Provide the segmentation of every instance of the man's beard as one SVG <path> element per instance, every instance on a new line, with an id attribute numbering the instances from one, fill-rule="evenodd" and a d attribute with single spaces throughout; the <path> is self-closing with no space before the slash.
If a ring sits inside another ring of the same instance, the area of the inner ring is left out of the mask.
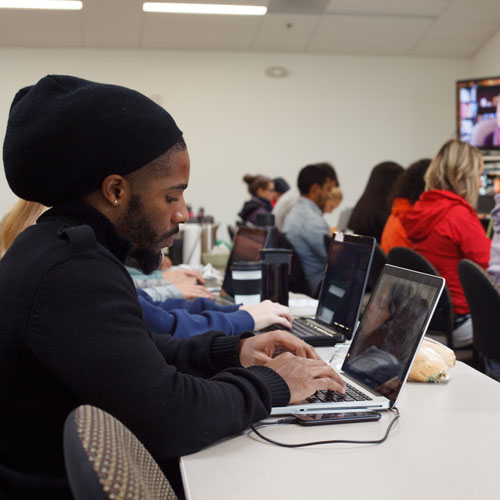
<path id="1" fill-rule="evenodd" d="M 131 195 L 124 217 L 120 225 L 123 229 L 127 237 L 133 242 L 134 246 L 130 255 L 136 259 L 139 267 L 145 274 L 149 274 L 158 269 L 162 260 L 161 242 L 180 231 L 178 227 L 159 237 L 154 228 L 147 217 L 141 198 L 137 195 Z"/>

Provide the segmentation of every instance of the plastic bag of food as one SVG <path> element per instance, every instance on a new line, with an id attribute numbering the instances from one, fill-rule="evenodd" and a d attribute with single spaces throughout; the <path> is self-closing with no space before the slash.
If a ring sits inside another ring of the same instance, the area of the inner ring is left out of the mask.
<path id="1" fill-rule="evenodd" d="M 456 357 L 452 350 L 438 342 L 431 339 L 424 339 L 417 353 L 408 378 L 409 381 L 420 382 L 432 382 L 437 383 L 449 380 L 449 371 L 455 365 Z"/>

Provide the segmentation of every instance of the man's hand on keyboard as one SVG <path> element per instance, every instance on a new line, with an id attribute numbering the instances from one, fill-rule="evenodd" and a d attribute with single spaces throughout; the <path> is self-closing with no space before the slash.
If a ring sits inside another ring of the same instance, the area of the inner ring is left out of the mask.
<path id="1" fill-rule="evenodd" d="M 273 324 L 280 325 L 287 329 L 290 329 L 293 319 L 288 307 L 282 305 L 278 303 L 265 300 L 259 304 L 243 306 L 241 306 L 240 309 L 248 312 L 252 317 L 255 323 L 254 330 L 259 331 Z"/>
<path id="2" fill-rule="evenodd" d="M 290 404 L 299 403 L 319 390 L 328 390 L 335 391 L 342 394 L 345 392 L 345 385 L 341 377 L 329 366 L 324 361 L 315 359 L 309 359 L 295 356 L 290 353 L 283 353 L 264 365 L 276 371 L 286 382 L 290 391 Z"/>
<path id="3" fill-rule="evenodd" d="M 242 366 L 247 367 L 253 365 L 264 365 L 272 360 L 276 351 L 287 351 L 299 357 L 317 360 L 321 360 L 321 358 L 314 348 L 287 332 L 277 330 L 275 331 L 261 334 L 251 337 L 245 338 L 240 341 L 240 362 Z"/>

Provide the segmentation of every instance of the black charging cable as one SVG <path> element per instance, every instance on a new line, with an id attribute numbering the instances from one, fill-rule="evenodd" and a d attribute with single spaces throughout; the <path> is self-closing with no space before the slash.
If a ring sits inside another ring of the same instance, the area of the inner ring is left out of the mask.
<path id="1" fill-rule="evenodd" d="M 392 411 L 396 414 L 389 424 L 383 437 L 376 440 L 327 440 L 292 444 L 284 443 L 270 439 L 257 430 L 270 425 L 285 424 L 291 424 L 296 423 L 295 417 L 290 417 L 276 420 L 275 422 L 266 422 L 259 425 L 251 425 L 251 430 L 260 438 L 268 442 L 282 447 L 293 448 L 329 444 L 378 444 L 382 443 L 387 439 L 392 428 L 396 421 L 400 418 L 400 414 L 398 408 L 394 407 L 389 410 Z"/>

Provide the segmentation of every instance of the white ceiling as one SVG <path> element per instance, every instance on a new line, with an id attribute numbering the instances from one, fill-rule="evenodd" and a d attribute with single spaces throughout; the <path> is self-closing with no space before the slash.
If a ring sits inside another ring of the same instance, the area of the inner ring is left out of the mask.
<path id="1" fill-rule="evenodd" d="M 142 0 L 83 0 L 84 8 L 80 11 L 35 11 L 0 9 L 0 46 L 47 47 L 132 48 L 154 49 L 207 50 L 339 54 L 400 55 L 447 57 L 471 57 L 500 27 L 500 0 L 234 0 L 192 0 L 192 3 L 237 3 L 249 5 L 268 5 L 268 14 L 262 17 L 217 16 L 147 13 L 142 12 Z"/>

